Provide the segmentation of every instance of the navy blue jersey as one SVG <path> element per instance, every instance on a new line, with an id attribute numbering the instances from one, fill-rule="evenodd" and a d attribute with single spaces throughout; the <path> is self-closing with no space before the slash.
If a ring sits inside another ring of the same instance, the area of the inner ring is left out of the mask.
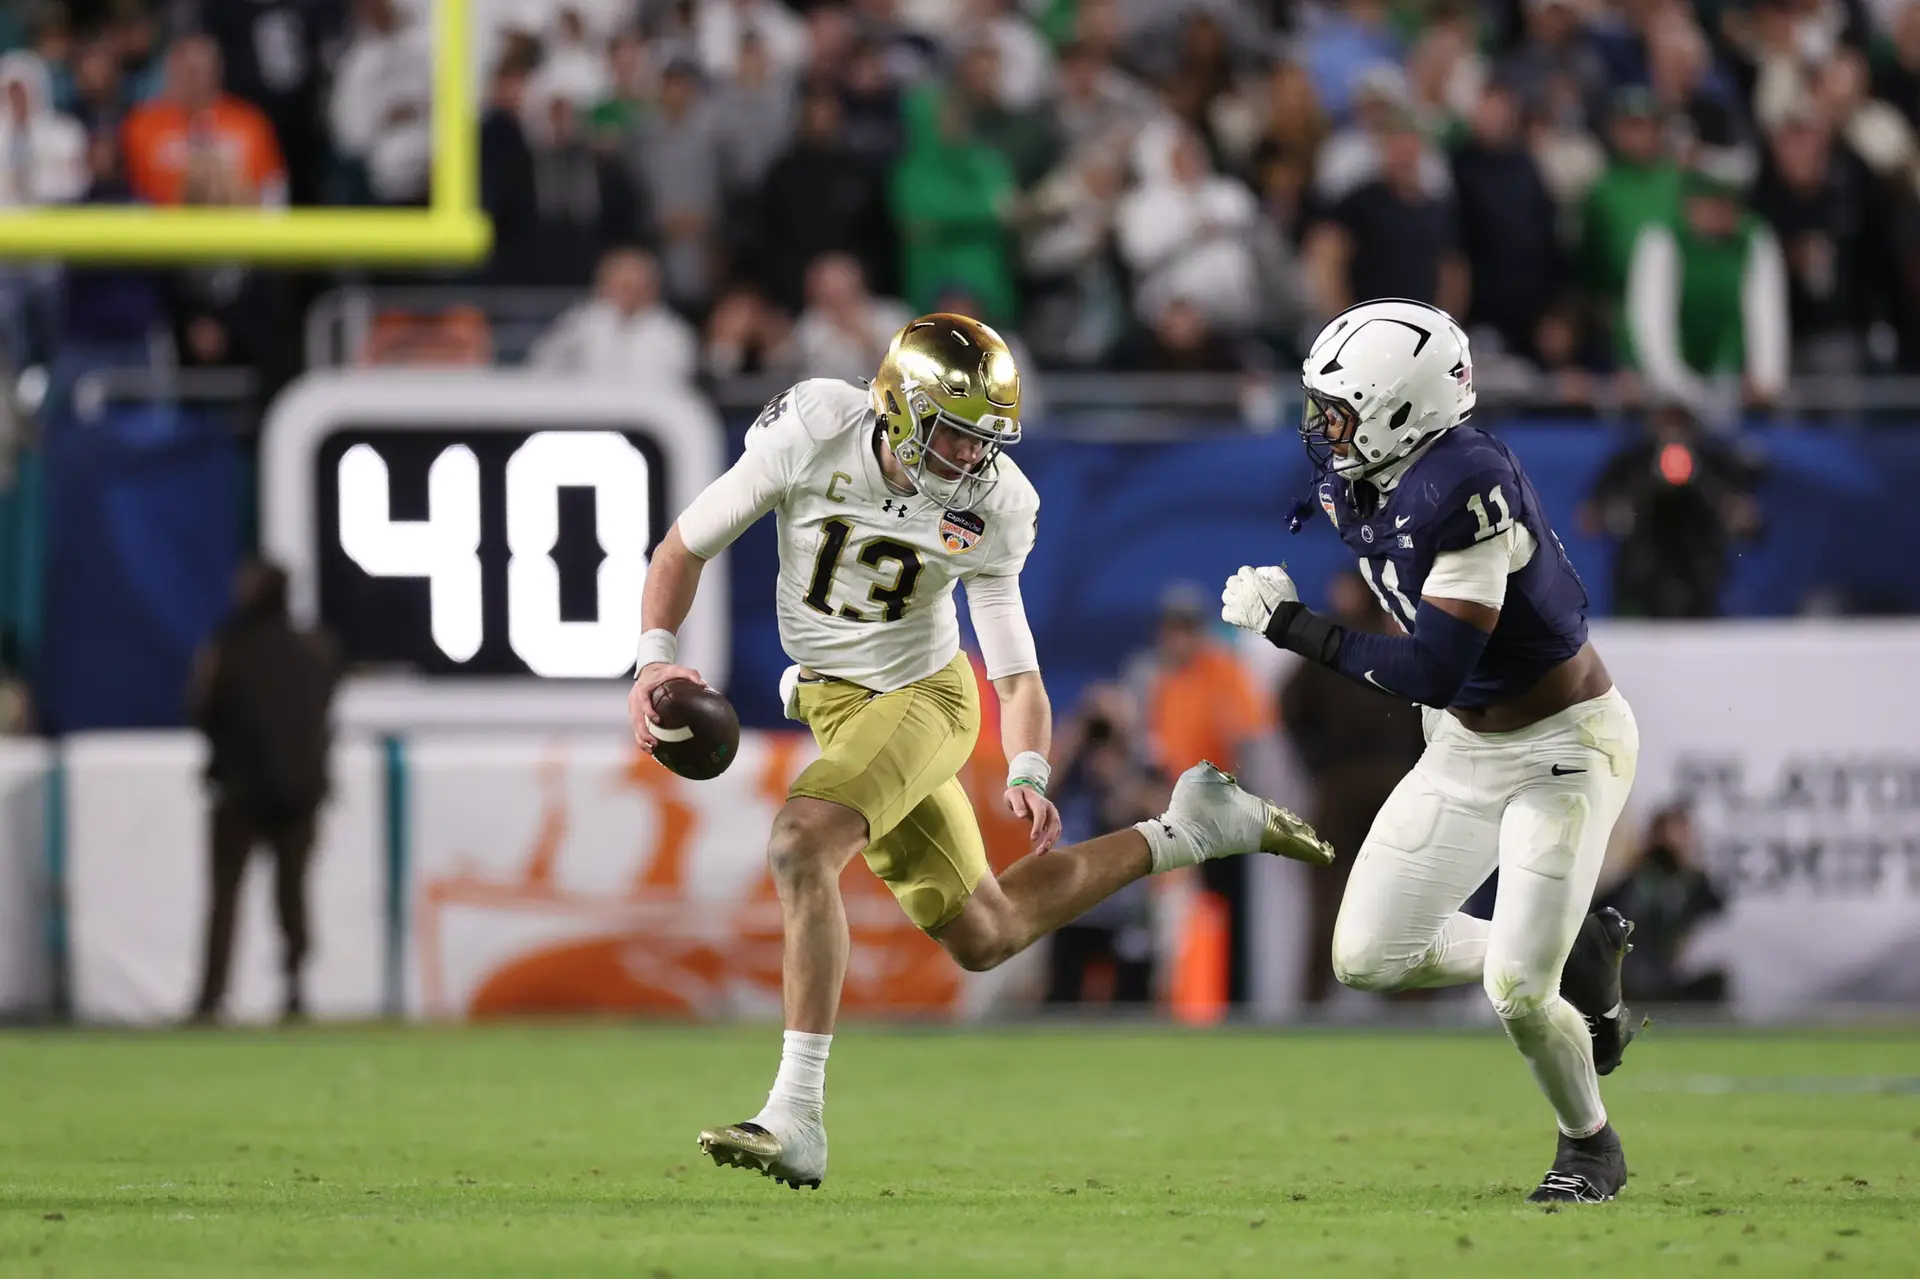
<path id="1" fill-rule="evenodd" d="M 1411 632 L 1426 577 L 1439 553 L 1466 548 L 1519 524 L 1533 535 L 1537 549 L 1528 563 L 1510 576 L 1498 621 L 1474 672 L 1452 704 L 1463 708 L 1487 706 L 1516 697 L 1581 649 L 1587 638 L 1587 592 L 1543 515 L 1536 492 L 1515 457 L 1498 438 L 1476 428 L 1461 425 L 1431 442 L 1377 508 L 1362 514 L 1352 483 L 1331 477 L 1319 485 L 1320 503 L 1359 562 L 1360 570 L 1388 612 Z"/>

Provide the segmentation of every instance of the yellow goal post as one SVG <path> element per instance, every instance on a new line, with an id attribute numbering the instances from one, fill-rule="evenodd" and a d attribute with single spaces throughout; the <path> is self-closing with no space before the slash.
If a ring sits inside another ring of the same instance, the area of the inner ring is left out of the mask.
<path id="1" fill-rule="evenodd" d="M 427 209 L 292 208 L 262 209 L 76 205 L 0 212 L 0 259 L 57 259 L 74 262 L 156 264 L 216 262 L 299 265 L 345 264 L 468 263 L 482 259 L 490 249 L 492 230 L 478 200 L 477 118 L 470 54 L 473 0 L 433 0 L 431 33 L 433 61 L 431 203 Z"/>

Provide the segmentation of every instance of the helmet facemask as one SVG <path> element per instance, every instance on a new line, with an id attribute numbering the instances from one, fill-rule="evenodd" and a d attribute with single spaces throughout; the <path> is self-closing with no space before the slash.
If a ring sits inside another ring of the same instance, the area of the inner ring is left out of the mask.
<path id="1" fill-rule="evenodd" d="M 998 481 L 997 459 L 1002 447 L 1020 442 L 1021 429 L 1017 419 L 992 414 L 975 423 L 943 409 L 917 385 L 906 386 L 907 409 L 914 425 L 909 437 L 891 446 L 894 456 L 909 474 L 916 490 L 950 510 L 967 510 L 977 505 Z M 981 456 L 965 467 L 941 454 L 933 445 L 941 426 L 960 436 L 982 442 Z"/>
<path id="2" fill-rule="evenodd" d="M 1359 423 L 1359 412 L 1343 398 L 1307 388 L 1300 434 L 1316 474 L 1348 475 L 1361 468 L 1362 461 L 1353 442 Z M 1346 453 L 1343 457 L 1337 448 L 1346 445 Z"/>

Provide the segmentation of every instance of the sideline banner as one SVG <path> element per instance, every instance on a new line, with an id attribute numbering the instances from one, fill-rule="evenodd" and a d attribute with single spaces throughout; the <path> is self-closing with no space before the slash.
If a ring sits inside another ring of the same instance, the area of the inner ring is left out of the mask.
<path id="1" fill-rule="evenodd" d="M 764 857 L 768 830 L 792 780 L 816 753 L 806 733 L 749 733 L 728 773 L 699 784 L 678 778 L 616 736 L 416 737 L 409 741 L 407 1007 L 410 1015 L 438 1019 L 558 1012 L 648 1014 L 702 1018 L 779 1016 L 782 915 Z M 842 879 L 853 944 L 842 1007 L 848 1018 L 977 1016 L 1015 988 L 1036 959 L 979 975 L 966 973 L 907 921 L 891 894 L 857 858 Z M 998 805 L 1005 773 L 997 744 L 983 728 L 983 746 L 967 773 L 993 782 L 970 787 L 977 804 Z M 983 819 L 991 860 L 1000 868 L 1025 852 L 1022 828 L 988 810 Z"/>
<path id="2" fill-rule="evenodd" d="M 208 897 L 205 794 L 200 781 L 205 746 L 197 734 L 80 734 L 65 742 L 66 892 L 73 1013 L 80 1022 L 156 1025 L 186 1016 L 198 989 Z M 309 1010 L 317 1018 L 371 1017 L 381 1012 L 386 935 L 384 912 L 384 791 L 377 747 L 351 739 L 336 746 L 333 763 L 334 793 L 323 819 L 308 883 L 312 949 L 305 978 Z M 226 1011 L 230 1021 L 255 1022 L 277 1018 L 281 1007 L 280 946 L 268 856 L 262 851 L 250 866 L 241 896 Z"/>
<path id="3" fill-rule="evenodd" d="M 1920 1003 L 1920 626 L 1909 622 L 1848 621 L 1697 626 L 1614 623 L 1595 627 L 1595 641 L 1637 716 L 1642 740 L 1639 771 L 1627 819 L 1638 834 L 1657 806 L 1677 800 L 1692 805 L 1709 873 L 1729 902 L 1727 913 L 1703 929 L 1690 953 L 1696 962 L 1728 969 L 1736 1011 L 1757 1019 L 1816 1016 L 1845 1004 Z"/>

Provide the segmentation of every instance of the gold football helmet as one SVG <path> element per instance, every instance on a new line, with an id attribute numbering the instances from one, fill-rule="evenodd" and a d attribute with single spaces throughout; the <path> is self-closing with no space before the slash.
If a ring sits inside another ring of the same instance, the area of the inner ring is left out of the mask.
<path id="1" fill-rule="evenodd" d="M 997 480 L 995 460 L 1000 449 L 1021 439 L 1019 373 L 1005 341 L 989 326 L 959 314 L 935 313 L 913 320 L 894 336 L 870 387 L 872 405 L 893 453 L 910 474 L 917 489 L 950 509 L 965 510 L 977 505 Z M 936 429 L 942 426 L 984 444 L 984 450 L 969 465 L 933 450 Z"/>

